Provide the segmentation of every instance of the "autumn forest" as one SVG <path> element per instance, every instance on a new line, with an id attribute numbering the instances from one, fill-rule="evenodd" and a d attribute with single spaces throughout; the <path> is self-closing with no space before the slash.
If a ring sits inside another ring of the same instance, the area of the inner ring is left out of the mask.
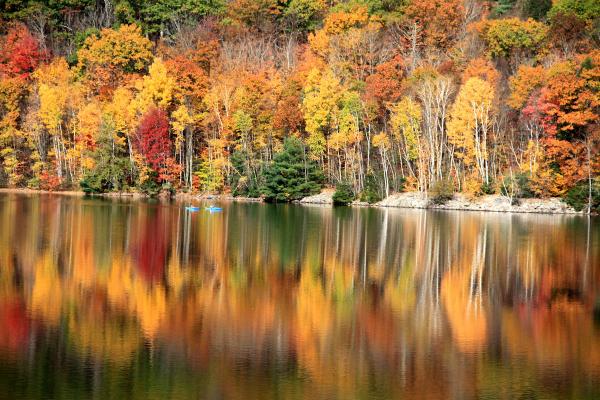
<path id="1" fill-rule="evenodd" d="M 472 195 L 503 194 L 518 197 L 563 197 L 579 207 L 600 207 L 600 3 L 592 0 L 155 0 L 8 0 L 0 4 L 0 185 L 47 190 L 117 191 L 219 193 L 268 198 L 281 171 L 300 165 L 306 195 L 325 187 L 345 186 L 353 194 L 373 201 L 401 191 L 418 191 L 440 195 L 447 191 Z"/>

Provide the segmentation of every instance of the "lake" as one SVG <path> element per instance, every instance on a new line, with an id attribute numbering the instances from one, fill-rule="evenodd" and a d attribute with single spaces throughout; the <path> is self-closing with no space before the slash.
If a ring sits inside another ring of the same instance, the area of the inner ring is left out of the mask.
<path id="1" fill-rule="evenodd" d="M 238 203 L 220 203 L 221 213 L 186 212 L 183 203 L 101 199 L 39 194 L 0 194 L 0 398 L 21 399 L 397 399 L 600 399 L 600 219 L 580 216 L 512 214 Z"/>

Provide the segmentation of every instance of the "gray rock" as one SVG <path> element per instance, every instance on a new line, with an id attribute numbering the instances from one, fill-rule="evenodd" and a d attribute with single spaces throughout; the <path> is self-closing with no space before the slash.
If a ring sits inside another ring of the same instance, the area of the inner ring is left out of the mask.
<path id="1" fill-rule="evenodd" d="M 299 203 L 304 204 L 311 204 L 332 205 L 334 200 L 332 199 L 334 192 L 333 190 L 325 190 L 320 193 L 315 195 L 306 197 L 300 200 Z"/>

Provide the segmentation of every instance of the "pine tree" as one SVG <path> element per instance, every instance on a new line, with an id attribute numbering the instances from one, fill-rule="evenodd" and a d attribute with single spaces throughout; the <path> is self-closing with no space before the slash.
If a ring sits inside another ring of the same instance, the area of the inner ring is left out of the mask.
<path id="1" fill-rule="evenodd" d="M 310 160 L 304 147 L 301 141 L 293 136 L 285 140 L 283 151 L 275 155 L 273 162 L 264 172 L 264 178 L 265 182 L 262 191 L 266 201 L 275 202 L 287 202 L 300 199 L 306 196 L 318 193 L 320 191 L 324 176 L 314 161 Z"/>

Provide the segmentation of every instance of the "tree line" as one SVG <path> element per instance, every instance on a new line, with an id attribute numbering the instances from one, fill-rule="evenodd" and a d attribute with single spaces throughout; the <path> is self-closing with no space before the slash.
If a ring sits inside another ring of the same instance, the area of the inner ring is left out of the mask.
<path id="1" fill-rule="evenodd" d="M 600 206 L 599 112 L 600 108 L 600 5 L 592 0 L 336 0 L 105 0 L 29 1 L 4 3 L 0 9 L 0 181 L 6 186 L 46 189 L 79 188 L 92 192 L 135 190 L 153 193 L 163 190 L 214 192 L 288 200 L 319 190 L 321 185 L 338 185 L 346 193 L 372 201 L 406 189 L 440 196 L 457 191 L 475 195 L 498 193 L 512 198 L 562 196 L 580 209 Z"/>

